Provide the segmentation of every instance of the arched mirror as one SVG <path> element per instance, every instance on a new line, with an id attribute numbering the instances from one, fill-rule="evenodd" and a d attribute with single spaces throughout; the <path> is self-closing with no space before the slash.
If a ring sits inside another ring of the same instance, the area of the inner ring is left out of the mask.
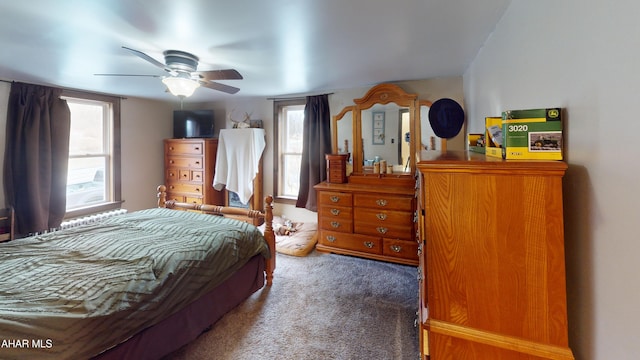
<path id="1" fill-rule="evenodd" d="M 396 177 L 413 176 L 415 169 L 415 154 L 421 150 L 446 150 L 446 140 L 437 138 L 429 126 L 428 111 L 432 103 L 426 100 L 420 101 L 416 94 L 407 93 L 395 84 L 381 84 L 373 87 L 361 98 L 354 100 L 354 105 L 345 107 L 339 114 L 333 117 L 332 130 L 332 152 L 337 153 L 350 153 L 349 167 L 354 175 L 365 175 L 373 173 L 373 163 L 382 160 L 393 167 L 392 175 Z M 387 173 L 382 168 L 380 173 Z"/>
<path id="2" fill-rule="evenodd" d="M 393 165 L 393 175 L 412 175 L 415 168 L 415 159 L 410 158 L 414 152 L 415 146 L 412 137 L 416 107 L 417 95 L 404 92 L 399 86 L 391 84 L 380 84 L 370 89 L 365 96 L 359 99 L 354 99 L 354 122 L 356 126 L 354 134 L 354 149 L 358 149 L 354 157 L 353 168 L 354 174 L 366 174 L 372 172 L 373 164 L 378 161 L 385 160 L 388 165 Z"/>
<path id="3" fill-rule="evenodd" d="M 333 117 L 332 132 L 332 152 L 335 154 L 342 154 L 346 153 L 351 155 L 354 146 L 353 137 L 354 132 L 353 115 L 353 106 L 349 106 L 344 108 L 339 114 Z M 353 157 L 349 156 L 347 170 L 347 175 L 351 175 L 352 169 L 351 163 Z"/>

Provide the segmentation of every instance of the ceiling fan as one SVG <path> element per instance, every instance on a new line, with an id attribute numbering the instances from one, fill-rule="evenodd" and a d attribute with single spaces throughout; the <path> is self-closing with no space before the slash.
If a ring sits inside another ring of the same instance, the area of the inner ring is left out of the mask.
<path id="1" fill-rule="evenodd" d="M 191 53 L 177 50 L 167 50 L 163 52 L 165 63 L 159 61 L 143 52 L 123 46 L 123 48 L 131 52 L 135 55 L 145 60 L 168 73 L 166 76 L 157 75 L 115 74 L 94 74 L 100 76 L 120 76 L 163 77 L 162 81 L 174 95 L 181 97 L 189 97 L 197 87 L 201 86 L 231 94 L 237 93 L 240 89 L 235 87 L 216 82 L 213 80 L 238 80 L 243 79 L 242 75 L 235 69 L 214 70 L 206 71 L 197 71 L 199 58 Z"/>

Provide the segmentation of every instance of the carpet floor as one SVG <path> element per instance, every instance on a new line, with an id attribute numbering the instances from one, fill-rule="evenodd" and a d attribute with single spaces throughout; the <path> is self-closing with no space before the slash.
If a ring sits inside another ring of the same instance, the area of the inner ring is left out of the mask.
<path id="1" fill-rule="evenodd" d="M 166 357 L 165 360 L 198 359 L 354 359 L 419 359 L 417 330 L 414 326 L 418 301 L 418 291 L 417 272 L 415 267 L 339 255 L 319 253 L 315 250 L 306 257 L 300 257 L 278 254 L 273 287 L 261 289 L 215 324 L 211 330 L 204 333 L 191 343 Z"/>

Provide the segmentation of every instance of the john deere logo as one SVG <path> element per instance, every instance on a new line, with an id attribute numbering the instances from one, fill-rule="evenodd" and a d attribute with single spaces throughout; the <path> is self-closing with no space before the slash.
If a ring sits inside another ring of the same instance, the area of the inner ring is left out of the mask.
<path id="1" fill-rule="evenodd" d="M 557 118 L 559 115 L 559 110 L 557 109 L 552 109 L 548 111 L 548 114 L 549 118 Z"/>

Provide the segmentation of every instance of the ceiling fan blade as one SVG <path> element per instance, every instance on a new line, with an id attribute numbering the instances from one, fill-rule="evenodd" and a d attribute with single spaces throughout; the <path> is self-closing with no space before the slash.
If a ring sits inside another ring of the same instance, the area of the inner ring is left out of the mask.
<path id="1" fill-rule="evenodd" d="M 164 64 L 160 62 L 148 55 L 140 51 L 123 46 L 121 47 L 131 52 L 137 56 L 145 60 L 159 68 L 170 73 L 175 76 L 177 73 L 171 69 L 169 68 Z"/>
<path id="2" fill-rule="evenodd" d="M 233 94 L 237 93 L 240 89 L 235 87 L 215 82 L 208 81 L 200 81 L 200 84 L 204 87 L 224 92 L 226 93 Z"/>
<path id="3" fill-rule="evenodd" d="M 201 71 L 197 73 L 200 77 L 207 81 L 216 80 L 238 80 L 243 79 L 242 75 L 238 71 L 234 69 L 225 69 L 222 70 Z"/>

